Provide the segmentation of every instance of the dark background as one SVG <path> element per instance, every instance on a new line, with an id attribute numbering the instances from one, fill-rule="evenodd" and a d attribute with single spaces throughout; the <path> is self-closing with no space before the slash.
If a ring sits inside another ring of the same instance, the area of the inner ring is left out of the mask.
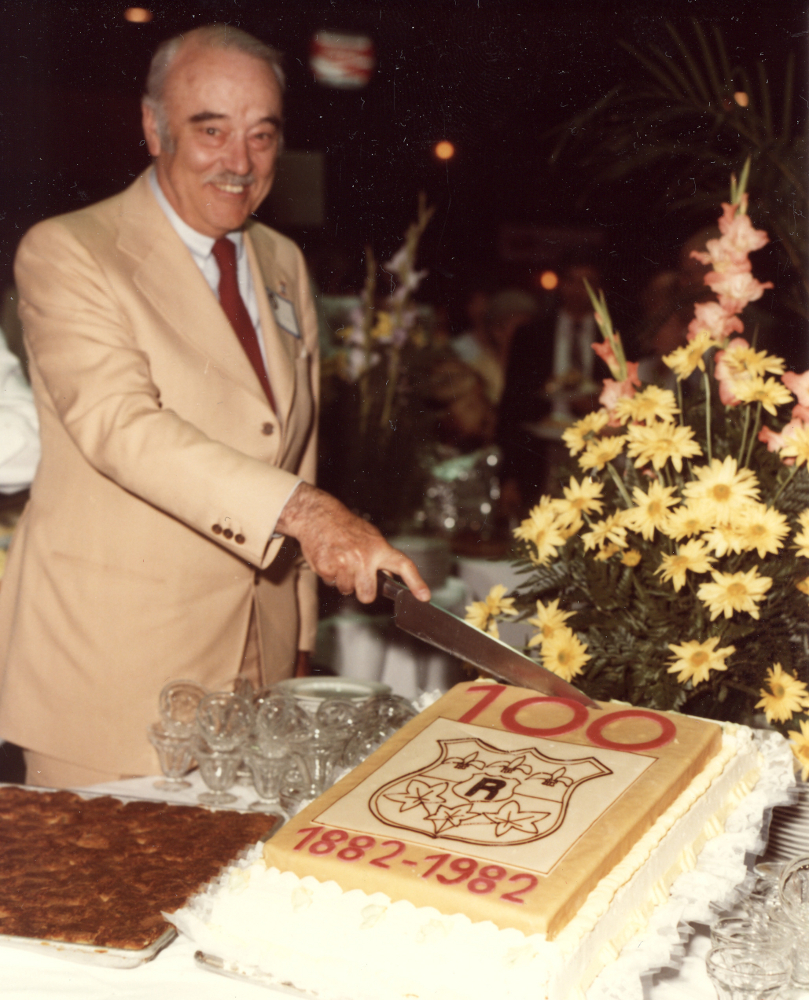
<path id="1" fill-rule="evenodd" d="M 120 191 L 148 162 L 139 126 L 139 97 L 150 55 L 159 40 L 192 26 L 220 20 L 240 26 L 285 51 L 288 79 L 287 148 L 326 152 L 326 220 L 324 226 L 291 233 L 310 255 L 331 247 L 344 248 L 360 281 L 362 246 L 372 241 L 381 260 L 395 248 L 415 210 L 418 191 L 423 188 L 438 211 L 424 241 L 423 260 L 432 274 L 423 289 L 427 298 L 448 299 L 468 274 L 505 273 L 496 243 L 503 224 L 599 226 L 605 230 L 613 296 L 629 301 L 649 272 L 671 264 L 679 242 L 694 228 L 692 219 L 662 211 L 659 178 L 651 175 L 602 190 L 585 208 L 574 205 L 580 184 L 574 160 L 550 167 L 547 156 L 555 140 L 547 134 L 619 82 L 639 78 L 638 63 L 617 44 L 621 38 L 646 51 L 651 42 L 672 50 L 664 20 L 671 19 L 691 43 L 690 18 L 720 26 L 731 58 L 751 68 L 761 58 L 776 91 L 786 52 L 793 49 L 799 56 L 796 115 L 806 116 L 807 5 L 786 0 L 682 0 L 678 2 L 545 2 L 541 0 L 465 0 L 425 3 L 414 0 L 209 0 L 145 3 L 155 16 L 149 24 L 131 24 L 123 19 L 123 2 L 0 1 L 0 284 L 10 281 L 14 249 L 25 228 L 41 218 Z M 369 86 L 359 91 L 338 91 L 315 84 L 307 63 L 312 32 L 322 28 L 363 31 L 374 38 L 379 63 Z M 456 158 L 442 164 L 432 156 L 432 144 L 444 137 L 456 144 Z"/>

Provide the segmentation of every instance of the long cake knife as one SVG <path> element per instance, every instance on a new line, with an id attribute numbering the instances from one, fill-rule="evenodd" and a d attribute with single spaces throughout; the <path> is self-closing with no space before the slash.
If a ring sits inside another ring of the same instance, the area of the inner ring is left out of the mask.
<path id="1" fill-rule="evenodd" d="M 575 687 L 535 661 L 430 602 L 423 602 L 416 599 L 407 587 L 384 574 L 378 573 L 381 592 L 395 603 L 395 624 L 403 630 L 450 654 L 479 668 L 496 678 L 518 686 L 536 690 L 544 694 L 571 699 L 593 709 L 601 709 L 598 705 Z"/>

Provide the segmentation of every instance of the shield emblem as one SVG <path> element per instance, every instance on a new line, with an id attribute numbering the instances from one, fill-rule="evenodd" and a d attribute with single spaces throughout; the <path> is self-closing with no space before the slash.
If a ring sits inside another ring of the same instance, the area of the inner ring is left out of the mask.
<path id="1" fill-rule="evenodd" d="M 437 741 L 438 756 L 429 765 L 388 782 L 372 795 L 369 806 L 375 817 L 387 825 L 437 838 L 478 845 L 510 845 L 525 844 L 547 837 L 562 826 L 572 794 L 584 782 L 613 773 L 610 768 L 594 757 L 565 760 L 552 758 L 532 746 L 516 750 L 501 750 L 475 737 Z"/>

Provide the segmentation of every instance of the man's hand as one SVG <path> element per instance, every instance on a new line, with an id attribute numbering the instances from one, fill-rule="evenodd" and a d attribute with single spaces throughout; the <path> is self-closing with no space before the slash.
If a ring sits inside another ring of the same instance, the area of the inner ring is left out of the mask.
<path id="1" fill-rule="evenodd" d="M 375 599 L 377 590 L 377 572 L 382 569 L 399 575 L 419 600 L 428 601 L 431 593 L 411 560 L 388 544 L 374 526 L 351 513 L 343 504 L 322 490 L 302 482 L 287 502 L 277 522 L 276 531 L 297 539 L 308 565 L 330 586 L 335 586 L 345 595 L 355 593 L 361 603 L 370 603 Z"/>

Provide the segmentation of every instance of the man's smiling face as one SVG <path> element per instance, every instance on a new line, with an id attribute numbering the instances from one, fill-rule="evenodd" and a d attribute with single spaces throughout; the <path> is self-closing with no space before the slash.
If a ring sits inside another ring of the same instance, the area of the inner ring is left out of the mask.
<path id="1" fill-rule="evenodd" d="M 268 64 L 239 50 L 202 47 L 192 43 L 180 50 L 170 68 L 164 92 L 164 108 L 170 143 L 163 141 L 153 108 L 143 105 L 143 125 L 149 151 L 154 156 L 158 180 L 170 204 L 190 227 L 215 239 L 241 227 L 266 197 L 274 178 L 281 139 L 282 99 L 280 84 Z"/>

